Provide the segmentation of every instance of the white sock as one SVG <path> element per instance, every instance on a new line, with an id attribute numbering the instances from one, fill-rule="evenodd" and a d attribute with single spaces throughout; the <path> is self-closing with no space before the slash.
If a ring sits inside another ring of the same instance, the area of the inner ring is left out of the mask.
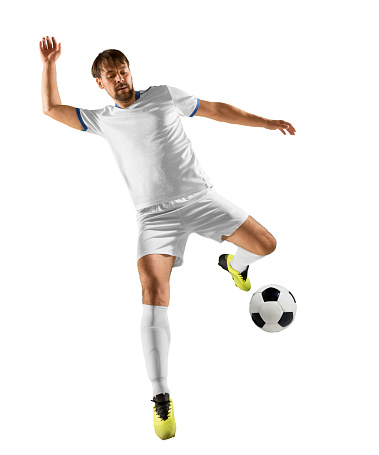
<path id="1" fill-rule="evenodd" d="M 237 247 L 237 251 L 232 260 L 230 264 L 234 269 L 241 273 L 246 269 L 248 265 L 264 257 L 264 255 L 257 255 L 246 250 L 240 247 Z"/>
<path id="2" fill-rule="evenodd" d="M 148 375 L 153 387 L 153 397 L 161 393 L 170 393 L 167 383 L 168 361 L 168 354 L 171 337 L 167 312 L 168 307 L 163 306 L 143 304 L 143 311 L 140 329 L 141 333 L 142 346 Z"/>

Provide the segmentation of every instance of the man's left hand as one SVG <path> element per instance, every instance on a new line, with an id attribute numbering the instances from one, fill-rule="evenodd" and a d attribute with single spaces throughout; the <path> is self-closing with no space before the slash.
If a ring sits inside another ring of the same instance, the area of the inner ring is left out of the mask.
<path id="1" fill-rule="evenodd" d="M 286 122 L 282 120 L 268 120 L 266 125 L 265 128 L 270 130 L 274 130 L 279 129 L 285 136 L 286 134 L 285 130 L 287 130 L 288 131 L 290 135 L 295 135 L 296 130 L 295 129 L 289 122 Z"/>

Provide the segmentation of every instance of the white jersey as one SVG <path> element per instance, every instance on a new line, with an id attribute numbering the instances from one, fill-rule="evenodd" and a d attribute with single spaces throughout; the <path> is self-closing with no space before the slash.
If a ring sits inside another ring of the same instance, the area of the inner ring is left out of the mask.
<path id="1" fill-rule="evenodd" d="M 193 150 L 192 144 L 185 133 L 180 116 L 194 116 L 198 109 L 200 100 L 177 88 L 162 85 L 150 87 L 146 90 L 136 91 L 136 101 L 126 108 L 122 108 L 115 103 L 115 106 L 108 105 L 100 109 L 92 110 L 76 108 L 77 115 L 85 131 L 102 136 L 108 142 L 127 185 L 136 210 L 188 196 L 214 186 L 199 164 Z"/>

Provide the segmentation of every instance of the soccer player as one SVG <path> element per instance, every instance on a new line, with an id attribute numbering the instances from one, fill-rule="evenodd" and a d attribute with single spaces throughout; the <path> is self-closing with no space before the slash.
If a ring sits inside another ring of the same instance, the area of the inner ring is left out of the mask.
<path id="1" fill-rule="evenodd" d="M 102 51 L 94 60 L 91 71 L 99 88 L 105 89 L 115 104 L 94 110 L 62 105 L 56 81 L 56 61 L 61 54 L 61 44 L 46 36 L 39 43 L 41 59 L 43 63 L 42 86 L 43 113 L 54 119 L 80 131 L 99 135 L 108 142 L 128 188 L 136 210 L 136 219 L 139 231 L 137 246 L 137 263 L 142 289 L 142 303 L 141 338 L 148 376 L 153 387 L 153 417 L 155 433 L 163 440 L 175 436 L 176 426 L 167 378 L 170 331 L 167 313 L 170 295 L 169 282 L 172 268 L 182 266 L 187 237 L 193 232 L 221 243 L 226 240 L 238 246 L 235 255 L 222 253 L 217 264 L 230 274 L 236 286 L 245 292 L 252 287 L 247 276 L 249 265 L 274 251 L 276 247 L 276 240 L 269 232 L 246 212 L 216 192 L 210 179 L 199 164 L 191 144 L 184 131 L 180 116 L 200 116 L 222 122 L 276 130 L 294 135 L 296 131 L 290 123 L 280 120 L 271 120 L 251 114 L 225 103 L 201 100 L 180 89 L 166 85 L 152 86 L 144 90 L 135 91 L 128 58 L 120 51 L 113 49 Z"/>

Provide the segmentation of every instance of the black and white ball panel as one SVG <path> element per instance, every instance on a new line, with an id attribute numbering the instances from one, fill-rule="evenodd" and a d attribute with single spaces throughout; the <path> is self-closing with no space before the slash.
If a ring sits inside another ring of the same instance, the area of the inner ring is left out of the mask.
<path id="1" fill-rule="evenodd" d="M 263 286 L 254 292 L 256 293 L 260 293 L 265 290 L 269 288 L 270 287 L 274 288 L 282 292 L 289 292 L 286 288 L 280 285 L 274 284 L 269 285 L 271 286 L 264 285 L 266 286 Z"/>
<path id="2" fill-rule="evenodd" d="M 277 332 L 282 330 L 292 323 L 296 314 L 297 305 L 294 296 L 287 289 L 282 286 L 274 284 L 264 286 L 258 289 L 253 295 L 250 302 L 250 314 L 253 321 L 256 325 L 265 331 L 270 332 Z"/>

